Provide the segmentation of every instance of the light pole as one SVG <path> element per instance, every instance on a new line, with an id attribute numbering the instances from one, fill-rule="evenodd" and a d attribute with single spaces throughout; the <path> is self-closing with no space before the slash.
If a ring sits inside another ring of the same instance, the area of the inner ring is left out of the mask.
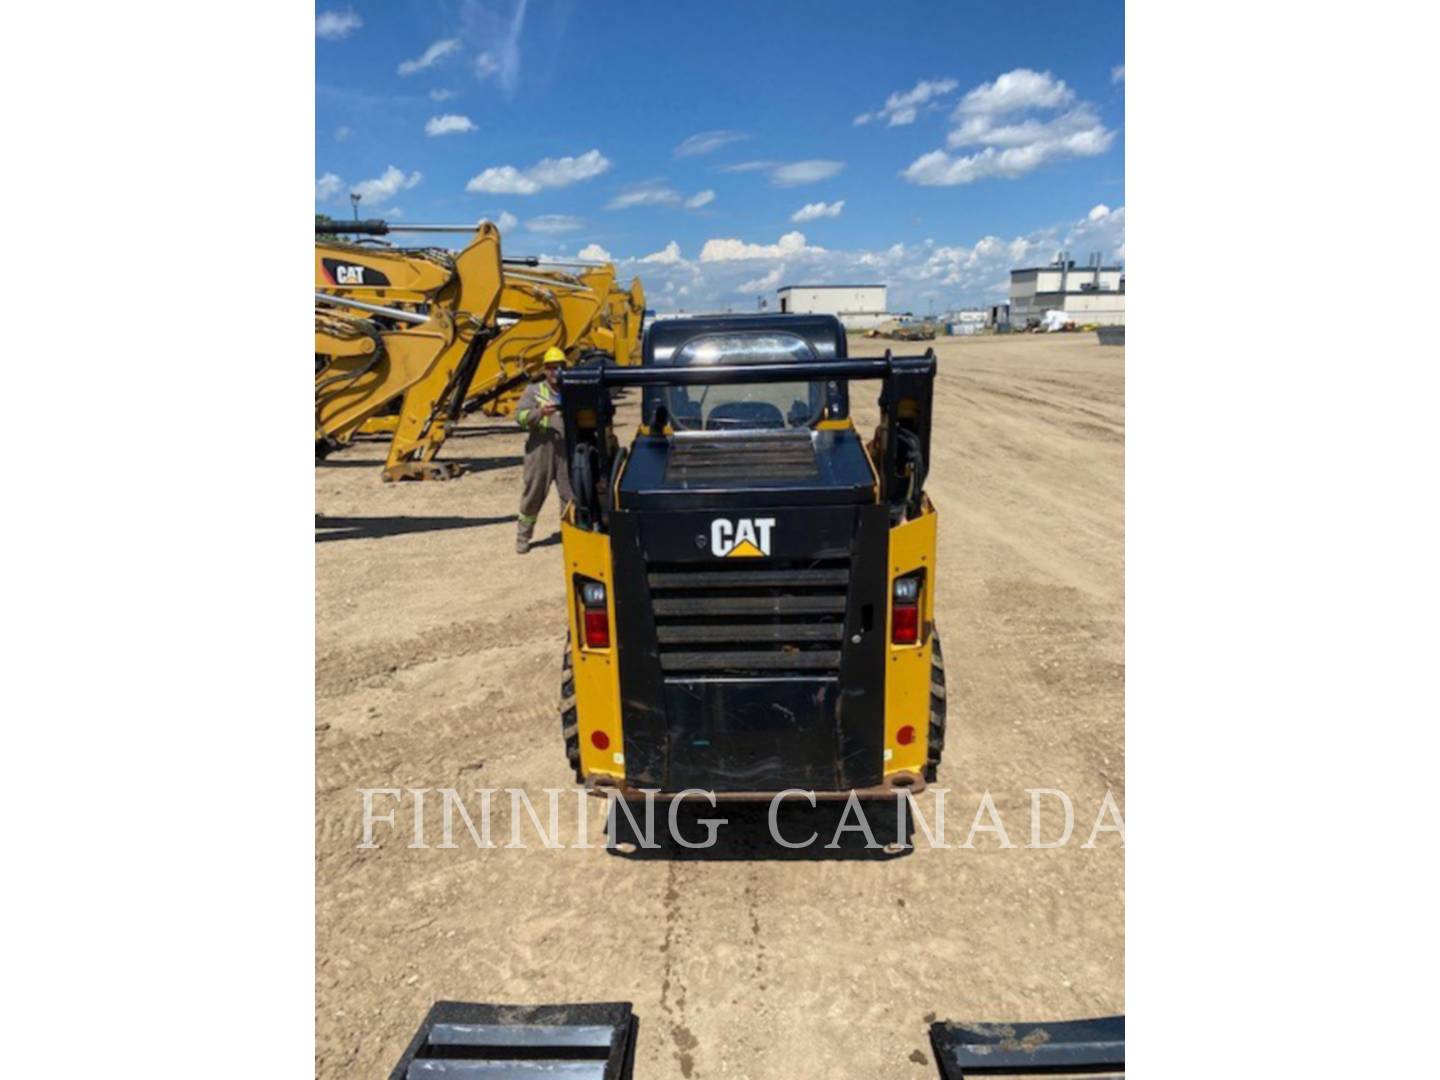
<path id="1" fill-rule="evenodd" d="M 358 206 L 362 196 L 357 193 L 350 193 L 350 199 L 352 206 L 352 214 L 355 221 L 358 222 Z"/>

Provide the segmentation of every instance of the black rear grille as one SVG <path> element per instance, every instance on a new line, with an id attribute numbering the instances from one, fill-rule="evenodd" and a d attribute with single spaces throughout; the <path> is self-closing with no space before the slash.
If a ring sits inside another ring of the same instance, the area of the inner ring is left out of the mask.
<path id="1" fill-rule="evenodd" d="M 695 483 L 761 480 L 816 480 L 819 474 L 810 432 L 806 431 L 706 436 L 680 436 L 672 441 L 666 466 L 666 481 Z"/>
<path id="2" fill-rule="evenodd" d="M 662 671 L 667 678 L 802 675 L 810 677 L 835 677 L 839 671 L 850 570 L 849 559 L 797 561 L 765 560 L 762 570 L 750 559 L 702 564 L 651 564 L 647 567 Z"/>

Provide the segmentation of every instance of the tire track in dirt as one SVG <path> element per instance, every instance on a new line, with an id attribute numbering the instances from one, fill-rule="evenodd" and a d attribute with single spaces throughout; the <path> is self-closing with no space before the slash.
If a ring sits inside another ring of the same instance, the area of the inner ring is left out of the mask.
<path id="1" fill-rule="evenodd" d="M 660 1007 L 668 1026 L 668 1035 L 673 1047 L 672 1057 L 685 1080 L 700 1080 L 695 1067 L 694 1052 L 700 1043 L 688 1026 L 687 1015 L 688 990 L 684 977 L 680 970 L 678 953 L 685 941 L 686 936 L 681 924 L 681 894 L 678 887 L 679 864 L 672 861 L 667 866 L 666 885 L 663 897 L 664 935 L 661 946 L 662 972 Z"/>
<path id="2" fill-rule="evenodd" d="M 436 627 L 408 639 L 371 645 L 343 647 L 318 656 L 316 663 L 316 692 L 318 698 L 332 697 L 421 664 L 491 650 L 500 642 L 510 645 L 526 645 L 555 637 L 555 624 L 550 620 L 498 618 L 473 620 Z"/>

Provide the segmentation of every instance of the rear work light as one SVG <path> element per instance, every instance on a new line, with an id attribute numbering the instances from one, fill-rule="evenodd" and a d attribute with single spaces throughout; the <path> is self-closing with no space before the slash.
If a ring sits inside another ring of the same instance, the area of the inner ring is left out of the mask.
<path id="1" fill-rule="evenodd" d="M 918 643 L 921 582 L 920 576 L 910 576 L 897 579 L 894 584 L 894 592 L 892 612 L 892 643 L 900 645 L 912 645 Z"/>
<path id="2" fill-rule="evenodd" d="M 582 613 L 583 642 L 587 648 L 608 648 L 610 644 L 610 634 L 609 621 L 606 605 L 606 591 L 603 583 L 577 577 L 577 582 Z"/>

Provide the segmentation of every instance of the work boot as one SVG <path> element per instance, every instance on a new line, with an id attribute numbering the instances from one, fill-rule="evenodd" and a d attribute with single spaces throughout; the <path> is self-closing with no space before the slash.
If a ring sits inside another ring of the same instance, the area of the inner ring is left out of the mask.
<path id="1" fill-rule="evenodd" d="M 516 552 L 521 555 L 527 554 L 530 549 L 534 526 L 534 521 L 527 522 L 522 519 L 517 523 Z"/>

